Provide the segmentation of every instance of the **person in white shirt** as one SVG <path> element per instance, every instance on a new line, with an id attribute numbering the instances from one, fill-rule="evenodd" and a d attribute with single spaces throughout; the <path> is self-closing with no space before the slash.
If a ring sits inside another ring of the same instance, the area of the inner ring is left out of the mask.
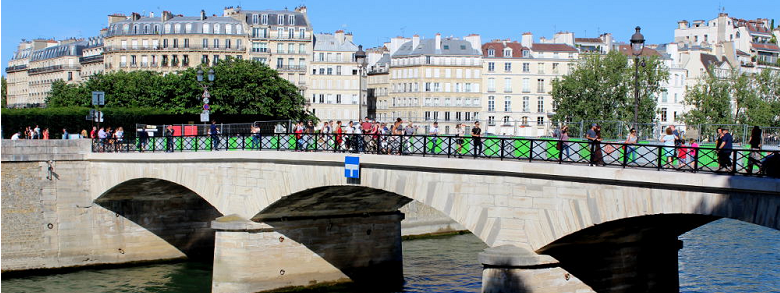
<path id="1" fill-rule="evenodd" d="M 20 134 L 21 133 L 17 132 L 13 134 L 11 138 L 11 140 L 19 140 L 20 138 Z"/>
<path id="2" fill-rule="evenodd" d="M 438 123 L 439 122 L 434 122 L 429 134 L 432 135 L 437 136 L 439 134 Z"/>

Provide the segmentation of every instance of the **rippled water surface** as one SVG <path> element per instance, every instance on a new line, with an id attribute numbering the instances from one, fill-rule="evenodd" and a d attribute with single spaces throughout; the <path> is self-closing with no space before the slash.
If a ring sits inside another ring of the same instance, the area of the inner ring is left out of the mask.
<path id="1" fill-rule="evenodd" d="M 719 220 L 685 234 L 679 238 L 685 242 L 679 260 L 681 292 L 780 292 L 780 232 L 775 230 L 731 220 Z M 9 278 L 2 278 L 2 292 L 210 292 L 211 266 L 187 261 L 186 263 L 148 265 L 116 269 L 80 270 L 69 273 Z M 481 285 L 481 269 L 476 256 L 487 246 L 471 234 L 403 241 L 405 283 L 403 292 L 479 292 Z M 365 292 L 365 289 L 334 288 L 320 288 L 315 292 Z"/>

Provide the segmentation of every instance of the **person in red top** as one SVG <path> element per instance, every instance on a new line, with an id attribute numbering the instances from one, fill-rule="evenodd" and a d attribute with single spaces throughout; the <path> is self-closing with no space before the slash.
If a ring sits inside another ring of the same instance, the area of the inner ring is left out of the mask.
<path id="1" fill-rule="evenodd" d="M 96 138 L 97 133 L 97 129 L 94 125 L 90 133 L 90 138 L 92 139 Z"/>
<path id="2" fill-rule="evenodd" d="M 335 148 L 338 152 L 339 151 L 341 150 L 342 138 L 343 131 L 342 127 L 342 123 L 341 121 L 337 121 L 336 124 L 336 128 L 334 132 L 336 133 L 336 143 Z"/>

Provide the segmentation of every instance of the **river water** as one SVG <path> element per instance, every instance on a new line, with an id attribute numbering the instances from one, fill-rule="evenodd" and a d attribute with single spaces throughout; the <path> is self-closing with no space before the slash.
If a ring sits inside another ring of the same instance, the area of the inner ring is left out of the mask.
<path id="1" fill-rule="evenodd" d="M 679 238 L 685 242 L 679 260 L 681 292 L 780 292 L 780 231 L 732 220 L 720 220 L 688 232 Z M 10 278 L 2 278 L 2 292 L 210 292 L 211 268 L 208 264 L 190 262 L 169 264 L 158 264 L 112 269 L 84 269 L 68 273 Z M 405 283 L 403 292 L 479 292 L 481 285 L 481 267 L 477 261 L 477 254 L 487 246 L 471 234 L 403 241 Z M 366 290 L 340 288 L 320 288 L 314 292 L 362 292 Z"/>

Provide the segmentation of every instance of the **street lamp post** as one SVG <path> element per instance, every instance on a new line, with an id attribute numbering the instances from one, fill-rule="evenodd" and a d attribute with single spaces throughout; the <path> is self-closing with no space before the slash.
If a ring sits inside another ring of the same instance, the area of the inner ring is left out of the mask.
<path id="1" fill-rule="evenodd" d="M 358 46 L 358 50 L 355 54 L 355 60 L 360 68 L 359 81 L 359 97 L 358 106 L 359 108 L 357 120 L 361 121 L 363 114 L 362 108 L 363 106 L 363 76 L 365 72 L 366 62 L 366 53 L 362 50 L 362 45 Z"/>
<path id="2" fill-rule="evenodd" d="M 204 73 L 202 69 L 198 69 L 197 74 L 197 80 L 199 84 L 205 89 L 202 95 L 203 106 L 203 110 L 201 114 L 201 122 L 208 122 L 209 120 L 210 109 L 209 102 L 210 95 L 208 91 L 208 86 L 214 81 L 215 77 L 215 73 L 213 69 L 209 69 L 207 77 L 209 83 L 203 83 L 203 75 Z"/>
<path id="3" fill-rule="evenodd" d="M 635 28 L 636 32 L 632 36 L 630 40 L 632 53 L 636 59 L 634 61 L 635 73 L 634 77 L 635 81 L 634 96 L 635 94 L 634 128 L 637 129 L 638 127 L 638 119 L 639 97 L 639 77 L 638 73 L 639 63 L 640 57 L 644 48 L 645 40 L 643 36 L 640 32 L 641 28 L 638 26 Z"/>

